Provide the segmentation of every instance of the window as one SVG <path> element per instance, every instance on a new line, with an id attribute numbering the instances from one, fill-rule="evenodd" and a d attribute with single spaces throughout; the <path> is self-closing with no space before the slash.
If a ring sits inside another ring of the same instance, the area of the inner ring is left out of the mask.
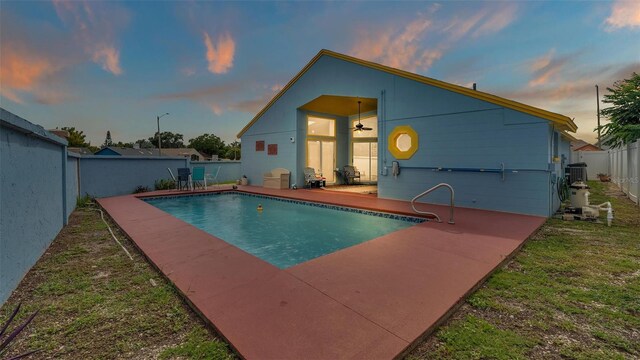
<path id="1" fill-rule="evenodd" d="M 418 148 L 418 135 L 409 125 L 403 125 L 401 126 L 396 126 L 389 135 L 388 140 L 388 151 L 397 159 L 409 159 L 414 155 Z"/>
<path id="2" fill-rule="evenodd" d="M 308 130 L 307 134 L 311 136 L 320 136 L 335 137 L 335 119 L 324 118 L 309 116 L 308 119 Z"/>
<path id="3" fill-rule="evenodd" d="M 412 141 L 411 136 L 405 133 L 400 133 L 396 139 L 396 146 L 400 151 L 405 152 L 411 149 L 411 145 Z"/>

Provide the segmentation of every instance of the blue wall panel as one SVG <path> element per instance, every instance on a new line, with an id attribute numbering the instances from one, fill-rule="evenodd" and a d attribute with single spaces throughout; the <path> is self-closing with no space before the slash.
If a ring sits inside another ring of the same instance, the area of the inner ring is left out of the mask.
<path id="1" fill-rule="evenodd" d="M 45 130 L 2 110 L 3 125 L 0 129 L 0 305 L 4 302 L 26 273 L 35 263 L 44 252 L 62 227 L 66 220 L 63 203 L 67 200 L 63 198 L 63 161 L 66 161 L 65 144 L 44 140 L 34 135 Z M 35 134 L 28 134 L 15 128 L 4 126 L 7 120 L 18 126 L 23 125 L 27 127 L 26 131 L 33 131 Z"/>

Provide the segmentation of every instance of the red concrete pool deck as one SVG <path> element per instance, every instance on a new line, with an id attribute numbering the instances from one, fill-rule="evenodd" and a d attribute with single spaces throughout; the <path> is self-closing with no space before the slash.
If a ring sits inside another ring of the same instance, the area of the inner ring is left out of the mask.
<path id="1" fill-rule="evenodd" d="M 425 222 L 282 270 L 178 219 L 131 195 L 98 199 L 100 204 L 144 253 L 242 357 L 251 359 L 389 359 L 400 356 L 417 340 L 431 331 L 448 313 L 509 256 L 513 254 L 546 219 L 539 217 L 462 208 L 456 208 L 456 224 Z M 245 186 L 240 191 L 413 215 L 407 202 L 381 199 L 372 196 L 317 190 L 276 190 Z M 424 205 L 424 209 L 437 212 L 446 221 L 449 208 L 442 206 Z M 175 190 L 144 195 L 179 194 Z"/>

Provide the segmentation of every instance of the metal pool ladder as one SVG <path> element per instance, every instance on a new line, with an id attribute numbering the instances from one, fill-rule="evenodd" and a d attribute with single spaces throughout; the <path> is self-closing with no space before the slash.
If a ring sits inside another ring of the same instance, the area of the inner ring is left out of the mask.
<path id="1" fill-rule="evenodd" d="M 437 222 L 442 222 L 439 216 L 432 212 L 421 211 L 415 208 L 415 202 L 420 198 L 424 196 L 441 187 L 445 187 L 449 189 L 451 194 L 450 199 L 450 220 L 447 222 L 450 224 L 454 224 L 454 190 L 450 184 L 444 183 L 440 183 L 417 195 L 411 201 L 411 205 L 413 209 L 416 213 L 427 215 L 432 215 L 436 217 Z"/>

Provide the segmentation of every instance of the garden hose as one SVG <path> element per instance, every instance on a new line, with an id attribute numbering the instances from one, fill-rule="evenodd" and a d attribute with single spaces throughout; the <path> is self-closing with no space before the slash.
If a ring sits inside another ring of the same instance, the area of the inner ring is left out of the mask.
<path id="1" fill-rule="evenodd" d="M 562 202 L 566 201 L 569 197 L 569 185 L 565 177 L 558 177 L 558 181 L 556 182 L 557 190 L 557 194 L 561 202 Z"/>

